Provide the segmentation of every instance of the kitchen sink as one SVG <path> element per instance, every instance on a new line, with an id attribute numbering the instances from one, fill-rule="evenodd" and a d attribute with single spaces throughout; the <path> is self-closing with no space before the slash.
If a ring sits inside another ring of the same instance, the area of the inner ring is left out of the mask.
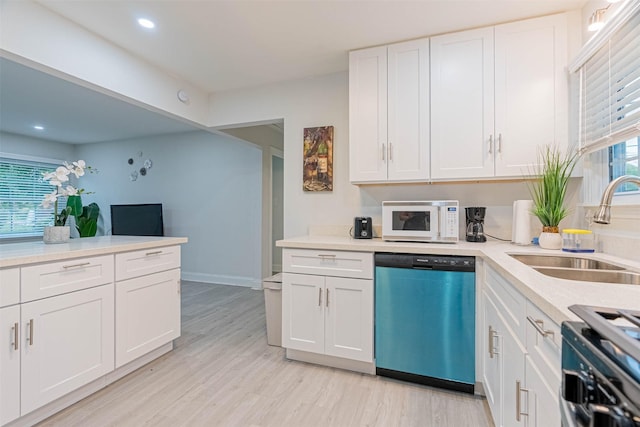
<path id="1" fill-rule="evenodd" d="M 600 270 L 625 270 L 625 268 L 617 265 L 597 260 L 587 258 L 570 256 L 548 256 L 540 255 L 518 254 L 510 254 L 511 257 L 527 265 L 539 269 L 536 267 L 551 267 L 565 269 L 577 269 Z M 574 279 L 577 280 L 588 280 L 586 279 Z"/>
<path id="2" fill-rule="evenodd" d="M 628 271 L 610 270 L 594 270 L 570 268 L 534 267 L 535 270 L 548 276 L 564 279 L 580 281 L 599 282 L 618 284 L 623 284 L 640 285 L 640 273 Z"/>

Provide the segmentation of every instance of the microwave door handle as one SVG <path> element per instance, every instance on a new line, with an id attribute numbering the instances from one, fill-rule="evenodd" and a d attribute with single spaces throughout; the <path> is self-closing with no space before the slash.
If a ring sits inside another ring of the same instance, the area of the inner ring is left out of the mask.
<path id="1" fill-rule="evenodd" d="M 441 234 L 442 228 L 442 222 L 441 211 L 442 209 L 443 208 L 439 207 L 435 210 L 437 210 L 437 220 L 438 227 L 437 231 L 438 235 L 438 239 L 440 239 L 442 236 L 442 232 Z"/>

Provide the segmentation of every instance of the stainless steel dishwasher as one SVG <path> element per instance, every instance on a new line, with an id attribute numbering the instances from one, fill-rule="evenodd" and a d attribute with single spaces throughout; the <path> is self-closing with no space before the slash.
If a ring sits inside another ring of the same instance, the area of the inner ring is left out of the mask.
<path id="1" fill-rule="evenodd" d="M 475 257 L 464 256 L 429 255 L 378 253 L 375 257 L 375 354 L 377 374 L 408 381 L 472 393 L 475 385 Z"/>

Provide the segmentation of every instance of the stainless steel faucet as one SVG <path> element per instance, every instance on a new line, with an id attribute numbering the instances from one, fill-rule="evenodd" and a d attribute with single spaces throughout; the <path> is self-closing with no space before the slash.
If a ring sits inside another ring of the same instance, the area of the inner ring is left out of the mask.
<path id="1" fill-rule="evenodd" d="M 616 188 L 620 185 L 627 182 L 632 182 L 640 187 L 640 177 L 632 175 L 625 175 L 617 178 L 609 183 L 603 193 L 599 208 L 597 210 L 593 218 L 595 223 L 604 224 L 610 224 L 610 209 L 613 195 Z"/>

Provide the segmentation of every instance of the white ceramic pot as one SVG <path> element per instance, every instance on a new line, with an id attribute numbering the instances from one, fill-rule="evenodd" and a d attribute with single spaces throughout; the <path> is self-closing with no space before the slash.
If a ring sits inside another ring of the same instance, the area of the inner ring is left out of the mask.
<path id="1" fill-rule="evenodd" d="M 543 227 L 543 231 L 541 233 L 539 237 L 539 246 L 544 249 L 558 250 L 562 248 L 562 236 L 559 232 L 558 227 Z"/>
<path id="2" fill-rule="evenodd" d="M 67 243 L 70 238 L 70 226 L 47 226 L 44 228 L 43 239 L 44 243 L 48 244 Z"/>

